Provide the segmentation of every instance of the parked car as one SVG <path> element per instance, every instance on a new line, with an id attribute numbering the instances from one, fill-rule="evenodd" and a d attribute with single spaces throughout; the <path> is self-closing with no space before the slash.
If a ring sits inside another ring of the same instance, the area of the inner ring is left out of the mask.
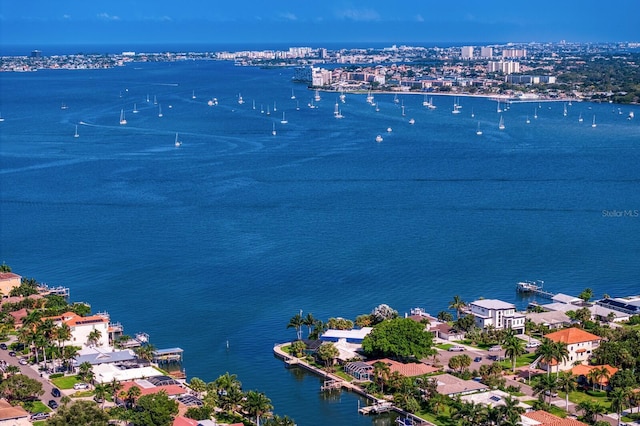
<path id="1" fill-rule="evenodd" d="M 41 420 L 45 420 L 49 418 L 49 413 L 41 412 L 37 412 L 39 413 L 35 413 L 30 416 L 30 420 L 35 421 Z"/>
<path id="2" fill-rule="evenodd" d="M 10 351 L 9 350 L 8 355 L 12 357 L 16 357 L 16 352 L 14 351 Z"/>
<path id="3" fill-rule="evenodd" d="M 559 395 L 555 392 L 551 392 L 547 390 L 546 392 L 545 390 L 545 395 L 549 396 L 550 395 L 552 397 L 556 397 Z"/>
<path id="4" fill-rule="evenodd" d="M 58 403 L 54 400 L 49 400 L 48 404 L 47 405 L 52 409 L 57 409 L 58 407 Z"/>
<path id="5" fill-rule="evenodd" d="M 461 346 L 453 346 L 449 348 L 448 347 L 448 351 L 453 352 L 457 352 L 466 350 L 465 349 L 465 348 Z"/>
<path id="6" fill-rule="evenodd" d="M 74 384 L 73 389 L 76 390 L 80 390 L 89 389 L 89 385 L 86 383 L 79 382 L 79 383 Z"/>
<path id="7" fill-rule="evenodd" d="M 474 362 L 480 362 L 482 361 L 482 357 L 475 357 L 474 360 Z"/>
<path id="8" fill-rule="evenodd" d="M 0 343 L 0 349 L 5 350 L 9 349 L 8 348 L 8 346 L 4 343 Z"/>
<path id="9" fill-rule="evenodd" d="M 526 344 L 526 348 L 536 348 L 540 346 L 540 344 L 541 343 L 533 341 L 535 342 L 529 342 Z"/>
<path id="10" fill-rule="evenodd" d="M 26 365 L 28 364 L 28 360 L 25 358 L 20 358 L 19 360 L 19 364 L 22 365 Z"/>
<path id="11" fill-rule="evenodd" d="M 501 351 L 502 349 L 503 348 L 499 345 L 496 345 L 489 348 L 490 353 L 491 352 Z"/>
<path id="12" fill-rule="evenodd" d="M 61 395 L 61 393 L 59 389 L 55 388 L 54 387 L 51 391 L 51 395 L 55 397 L 60 397 Z"/>

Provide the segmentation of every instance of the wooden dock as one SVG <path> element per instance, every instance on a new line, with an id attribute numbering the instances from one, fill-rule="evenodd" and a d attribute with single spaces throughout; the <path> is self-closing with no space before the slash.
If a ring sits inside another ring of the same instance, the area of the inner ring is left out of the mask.
<path id="1" fill-rule="evenodd" d="M 540 296 L 548 299 L 552 299 L 556 294 L 545 290 L 543 290 L 543 281 L 538 280 L 534 282 L 530 281 L 526 281 L 518 282 L 516 286 L 517 292 L 521 293 L 532 294 Z"/>
<path id="2" fill-rule="evenodd" d="M 388 412 L 393 410 L 394 408 L 391 402 L 385 401 L 383 402 L 378 402 L 372 405 L 363 407 L 359 409 L 359 413 L 365 415 L 374 414 L 378 414 Z"/>
<path id="3" fill-rule="evenodd" d="M 324 391 L 339 390 L 343 387 L 341 381 L 328 379 L 324 381 L 323 385 L 321 387 L 321 391 Z"/>

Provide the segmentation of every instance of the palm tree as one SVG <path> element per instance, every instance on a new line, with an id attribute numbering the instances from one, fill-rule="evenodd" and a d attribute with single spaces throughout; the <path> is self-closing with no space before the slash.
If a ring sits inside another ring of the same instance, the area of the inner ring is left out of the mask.
<path id="1" fill-rule="evenodd" d="M 101 330 L 95 329 L 88 334 L 87 341 L 87 343 L 92 346 L 97 346 L 102 336 Z"/>
<path id="2" fill-rule="evenodd" d="M 566 344 L 559 342 L 554 342 L 552 347 L 553 347 L 554 358 L 557 363 L 556 377 L 559 373 L 560 369 L 560 364 L 569 360 L 569 352 Z"/>
<path id="3" fill-rule="evenodd" d="M 512 369 L 515 374 L 516 365 L 516 361 L 517 357 L 526 353 L 525 344 L 523 340 L 517 337 L 513 336 L 508 336 L 503 343 L 502 348 L 505 349 L 505 356 L 511 359 L 512 363 Z"/>
<path id="4" fill-rule="evenodd" d="M 516 398 L 510 396 L 504 397 L 504 405 L 499 408 L 502 414 L 502 418 L 498 421 L 498 425 L 510 422 L 515 420 L 515 424 L 519 424 L 521 419 L 520 415 L 525 412 L 525 409 L 520 406 L 520 401 Z"/>
<path id="5" fill-rule="evenodd" d="M 461 316 L 463 310 L 467 305 L 462 299 L 460 296 L 456 295 L 450 303 L 449 305 L 449 309 L 453 309 L 456 310 L 457 314 L 457 318 L 458 320 Z"/>
<path id="6" fill-rule="evenodd" d="M 109 385 L 109 390 L 111 393 L 114 401 L 115 403 L 118 394 L 122 387 L 121 383 L 119 382 L 114 378 L 110 384 Z"/>
<path id="7" fill-rule="evenodd" d="M 263 393 L 255 391 L 248 391 L 246 395 L 245 404 L 244 402 L 245 408 L 250 415 L 255 416 L 256 420 L 256 426 L 260 426 L 260 417 L 273 409 L 270 399 Z"/>
<path id="8" fill-rule="evenodd" d="M 287 325 L 287 328 L 295 328 L 297 336 L 297 340 L 301 340 L 302 336 L 301 337 L 302 331 L 302 327 L 304 324 L 304 320 L 301 314 L 298 313 L 292 317 Z"/>
<path id="9" fill-rule="evenodd" d="M 130 407 L 133 407 L 138 398 L 141 396 L 141 390 L 138 386 L 132 385 L 126 393 L 125 395 L 125 399 Z"/>
<path id="10" fill-rule="evenodd" d="M 101 404 L 101 408 L 104 409 L 104 405 L 106 397 L 109 391 L 109 387 L 106 385 L 101 383 L 97 383 L 94 388 L 95 400 Z"/>
<path id="11" fill-rule="evenodd" d="M 197 377 L 193 377 L 190 381 L 189 383 L 189 387 L 195 392 L 199 399 L 200 398 L 201 398 L 202 393 L 206 390 L 206 383 L 201 379 Z"/>
<path id="12" fill-rule="evenodd" d="M 566 405 L 565 409 L 568 413 L 569 409 L 569 393 L 575 391 L 577 388 L 577 383 L 573 375 L 569 372 L 561 372 L 557 378 L 557 383 L 558 389 L 565 393 L 565 403 Z"/>
<path id="13" fill-rule="evenodd" d="M 547 369 L 547 375 L 549 375 L 551 370 L 551 364 L 554 360 L 554 354 L 555 356 L 553 342 L 550 340 L 545 338 L 535 352 L 539 359 L 546 365 Z"/>
<path id="14" fill-rule="evenodd" d="M 68 370 L 71 370 L 72 362 L 71 362 L 78 354 L 80 348 L 75 346 L 64 346 L 61 356 L 63 364 L 65 365 Z M 91 371 L 91 378 L 92 380 L 93 374 Z"/>
<path id="15" fill-rule="evenodd" d="M 374 369 L 373 370 L 373 376 L 380 380 L 380 385 L 381 393 L 385 394 L 383 389 L 385 381 L 389 378 L 390 372 L 389 365 L 381 361 L 378 361 L 373 364 Z"/>
<path id="16" fill-rule="evenodd" d="M 315 324 L 316 320 L 311 313 L 308 313 L 303 319 L 303 325 L 304 325 L 308 327 L 308 338 L 311 334 L 312 328 Z"/>
<path id="17" fill-rule="evenodd" d="M 148 343 L 138 347 L 134 349 L 134 354 L 135 352 L 136 357 L 145 362 L 150 362 L 153 360 L 156 349 L 154 345 Z"/>
<path id="18" fill-rule="evenodd" d="M 558 390 L 558 382 L 557 377 L 548 375 L 546 376 L 542 376 L 538 382 L 534 385 L 533 390 L 534 395 L 540 395 L 543 401 L 545 395 L 549 396 L 549 403 L 551 403 L 551 398 L 553 393 Z"/>
<path id="19" fill-rule="evenodd" d="M 89 381 L 90 372 L 92 376 L 92 370 L 93 366 L 88 362 L 84 362 L 78 366 L 78 374 L 81 378 L 81 380 L 85 381 Z"/>
<path id="20" fill-rule="evenodd" d="M 577 404 L 576 409 L 583 413 L 583 419 L 588 423 L 592 424 L 596 422 L 597 418 L 605 413 L 605 409 L 602 405 L 597 402 L 594 402 L 590 400 L 585 400 Z"/>
<path id="21" fill-rule="evenodd" d="M 629 399 L 632 392 L 630 388 L 617 388 L 609 393 L 609 398 L 611 401 L 611 409 L 617 413 L 617 425 L 620 426 L 620 420 L 623 410 L 628 407 Z"/>

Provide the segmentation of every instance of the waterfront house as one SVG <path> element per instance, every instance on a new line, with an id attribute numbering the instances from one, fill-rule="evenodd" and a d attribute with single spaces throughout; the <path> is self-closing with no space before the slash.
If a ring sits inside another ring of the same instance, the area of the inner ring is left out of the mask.
<path id="1" fill-rule="evenodd" d="M 535 312 L 525 313 L 526 319 L 537 325 L 547 326 L 550 329 L 560 329 L 572 325 L 573 321 L 564 312 L 560 311 L 546 311 L 537 313 Z"/>
<path id="2" fill-rule="evenodd" d="M 478 392 L 483 392 L 489 389 L 489 387 L 479 382 L 471 380 L 464 380 L 450 374 L 443 374 L 432 377 L 432 380 L 437 380 L 437 391 L 439 394 L 446 395 L 450 397 L 453 397 L 457 395 L 465 395 Z"/>
<path id="3" fill-rule="evenodd" d="M 100 331 L 100 338 L 95 342 L 95 346 L 102 346 L 107 347 L 109 343 L 108 339 L 109 337 L 108 329 L 109 323 L 109 318 L 104 315 L 95 315 L 83 317 L 73 312 L 66 312 L 59 316 L 43 318 L 41 320 L 51 319 L 57 327 L 63 324 L 69 325 L 71 333 L 71 338 L 63 344 L 84 347 L 94 346 L 89 340 L 89 335 L 95 330 Z"/>
<path id="4" fill-rule="evenodd" d="M 374 367 L 370 364 L 362 361 L 347 362 L 344 367 L 344 372 L 352 376 L 358 380 L 363 381 L 367 381 L 372 380 Z"/>
<path id="5" fill-rule="evenodd" d="M 464 340 L 464 332 L 457 330 L 446 323 L 440 323 L 431 327 L 430 330 L 437 337 L 441 339 L 449 341 L 460 340 Z"/>
<path id="6" fill-rule="evenodd" d="M 328 330 L 320 336 L 320 340 L 324 342 L 337 342 L 343 340 L 348 343 L 361 344 L 364 338 L 372 331 L 372 327 L 363 327 L 359 329 L 344 330 L 330 329 Z"/>
<path id="7" fill-rule="evenodd" d="M 600 337 L 575 327 L 564 329 L 543 336 L 554 342 L 560 342 L 567 346 L 569 357 L 565 360 L 561 360 L 558 366 L 556 362 L 550 363 L 553 365 L 547 365 L 546 369 L 557 366 L 558 370 L 570 370 L 577 362 L 582 363 L 586 363 L 593 350 L 598 347 L 601 340 Z"/>
<path id="8" fill-rule="evenodd" d="M 137 358 L 135 354 L 132 350 L 111 350 L 100 348 L 88 348 L 81 351 L 79 355 L 74 360 L 74 366 L 78 366 L 86 362 L 92 365 L 123 363 L 133 363 L 137 361 Z"/>
<path id="9" fill-rule="evenodd" d="M 559 417 L 545 411 L 538 410 L 528 412 L 521 415 L 522 425 L 525 426 L 587 426 L 587 424 L 577 420 L 568 417 L 564 418 Z"/>
<path id="10" fill-rule="evenodd" d="M 2 297 L 8 297 L 11 291 L 15 288 L 20 286 L 21 282 L 21 276 L 11 272 L 0 272 L 0 292 L 2 295 Z"/>
<path id="11" fill-rule="evenodd" d="M 472 402 L 476 404 L 481 404 L 490 407 L 505 406 L 505 398 L 512 396 L 508 393 L 500 390 L 489 390 L 485 392 L 479 392 L 465 395 L 461 396 L 461 400 L 467 402 Z M 518 402 L 518 406 L 526 410 L 532 407 L 522 402 Z"/>
<path id="12" fill-rule="evenodd" d="M 470 303 L 470 313 L 475 317 L 475 325 L 481 329 L 485 329 L 490 326 L 498 330 L 505 330 L 510 329 L 514 330 L 516 334 L 523 334 L 525 327 L 525 315 L 516 311 L 514 304 L 495 299 L 481 299 Z"/>
<path id="13" fill-rule="evenodd" d="M 405 377 L 415 377 L 433 373 L 439 371 L 439 369 L 421 362 L 413 363 L 403 363 L 386 358 L 382 359 L 372 360 L 367 361 L 366 363 L 372 366 L 378 362 L 382 362 L 388 366 L 390 374 L 396 373 L 396 372 Z"/>

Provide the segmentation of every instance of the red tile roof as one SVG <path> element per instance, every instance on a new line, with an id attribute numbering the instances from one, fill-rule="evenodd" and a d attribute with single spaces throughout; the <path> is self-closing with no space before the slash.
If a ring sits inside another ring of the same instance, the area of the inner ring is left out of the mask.
<path id="1" fill-rule="evenodd" d="M 586 378 L 593 369 L 599 369 L 604 367 L 609 373 L 609 377 L 613 376 L 618 370 L 618 368 L 613 367 L 607 364 L 605 365 L 578 365 L 573 367 L 571 371 L 572 375 L 579 376 L 584 375 Z M 607 386 L 609 382 L 609 378 L 604 377 L 599 380 L 599 384 L 603 386 Z"/>
<path id="2" fill-rule="evenodd" d="M 405 364 L 392 360 L 384 358 L 386 359 L 367 361 L 368 364 L 372 365 L 378 362 L 382 362 L 388 365 L 391 373 L 392 374 L 397 371 L 397 372 L 406 377 L 411 377 L 423 375 L 438 371 L 440 370 L 436 368 L 422 363 L 409 363 Z"/>
<path id="3" fill-rule="evenodd" d="M 174 419 L 173 424 L 173 426 L 197 426 L 199 421 L 180 416 L 178 416 Z"/>
<path id="4" fill-rule="evenodd" d="M 588 426 L 584 423 L 570 418 L 562 418 L 541 410 L 537 411 L 533 411 L 522 415 L 528 418 L 540 422 L 540 426 Z"/>
<path id="5" fill-rule="evenodd" d="M 20 279 L 22 278 L 21 276 L 11 272 L 1 272 L 0 275 L 0 280 L 7 280 L 16 279 L 16 278 Z"/>
<path id="6" fill-rule="evenodd" d="M 176 385 L 171 385 L 155 386 L 146 388 L 141 386 L 133 381 L 129 381 L 127 382 L 122 382 L 122 387 L 120 391 L 126 393 L 131 387 L 136 386 L 141 389 L 141 395 L 146 395 L 153 394 L 157 393 L 161 391 L 165 391 L 168 396 L 176 396 L 184 394 L 188 392 L 183 387 Z"/>
<path id="7" fill-rule="evenodd" d="M 599 336 L 589 333 L 581 329 L 573 327 L 551 333 L 543 336 L 555 342 L 561 342 L 565 344 L 571 344 L 587 342 L 594 341 L 600 341 L 601 339 Z"/>

